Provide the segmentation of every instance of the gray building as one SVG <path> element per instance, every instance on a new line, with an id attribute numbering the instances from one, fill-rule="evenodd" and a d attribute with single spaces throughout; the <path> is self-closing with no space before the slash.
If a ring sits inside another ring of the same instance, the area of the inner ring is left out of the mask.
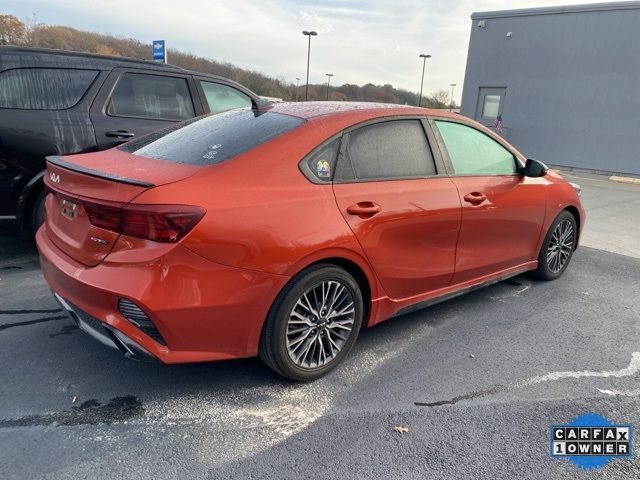
<path id="1" fill-rule="evenodd" d="M 497 116 L 501 115 L 503 136 L 526 155 L 556 165 L 601 171 L 640 174 L 640 1 L 473 13 L 472 26 L 461 107 L 461 113 L 493 128 Z"/>

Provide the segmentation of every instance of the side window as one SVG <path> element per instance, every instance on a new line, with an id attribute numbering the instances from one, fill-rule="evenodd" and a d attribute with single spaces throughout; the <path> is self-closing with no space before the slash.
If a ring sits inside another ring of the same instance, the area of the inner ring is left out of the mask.
<path id="1" fill-rule="evenodd" d="M 186 78 L 133 73 L 124 73 L 119 79 L 113 92 L 107 108 L 107 114 L 114 116 L 132 117 L 165 120 L 184 120 L 195 116 L 194 109 Z"/>
<path id="2" fill-rule="evenodd" d="M 250 97 L 232 87 L 226 85 L 205 81 L 200 81 L 210 112 L 214 113 L 237 108 L 251 106 L 251 101 Z"/>
<path id="3" fill-rule="evenodd" d="M 360 180 L 423 177 L 437 174 L 434 162 L 422 124 L 419 120 L 393 120 L 363 127 L 350 133 L 347 149 L 347 154 L 352 166 L 355 179 Z"/>
<path id="4" fill-rule="evenodd" d="M 79 102 L 97 76 L 99 72 L 95 70 L 40 68 L 39 68 L 20 68 L 0 72 L 0 108 L 7 108 L 41 110 L 51 110 L 66 109 L 74 106 Z"/>
<path id="5" fill-rule="evenodd" d="M 516 173 L 516 162 L 512 153 L 486 134 L 466 125 L 445 121 L 435 121 L 436 125 L 449 155 L 455 174 L 478 175 L 511 175 Z"/>
<path id="6" fill-rule="evenodd" d="M 318 148 L 305 158 L 300 165 L 303 172 L 313 183 L 326 183 L 331 182 L 334 172 L 337 157 L 340 146 L 340 136 L 325 145 Z"/>

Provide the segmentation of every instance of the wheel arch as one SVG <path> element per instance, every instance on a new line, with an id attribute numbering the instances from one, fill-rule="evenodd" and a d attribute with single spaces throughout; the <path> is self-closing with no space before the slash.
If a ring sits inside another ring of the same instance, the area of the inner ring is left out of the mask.
<path id="1" fill-rule="evenodd" d="M 320 264 L 329 264 L 334 265 L 348 272 L 353 277 L 360 288 L 362 294 L 364 310 L 363 321 L 362 325 L 367 325 L 368 323 L 371 310 L 371 302 L 372 298 L 371 293 L 371 287 L 366 274 L 362 268 L 356 263 L 351 260 L 339 257 L 330 257 L 315 262 L 305 268 L 305 269 Z"/>
<path id="2" fill-rule="evenodd" d="M 581 226 L 581 222 L 579 210 L 574 206 L 572 205 L 568 205 L 562 210 L 568 212 L 572 214 L 576 223 L 576 230 L 577 228 L 576 236 L 576 240 L 574 248 L 574 250 L 577 248 L 578 244 L 578 239 L 580 238 Z"/>
<path id="3" fill-rule="evenodd" d="M 18 202 L 17 212 L 19 216 L 21 224 L 21 228 L 23 228 L 31 222 L 31 217 L 33 213 L 33 206 L 38 196 L 44 189 L 44 184 L 42 180 L 47 170 L 43 170 L 32 177 L 24 188 L 22 193 Z"/>
<path id="4" fill-rule="evenodd" d="M 363 325 L 369 325 L 372 309 L 372 303 L 379 295 L 379 291 L 375 274 L 367 261 L 357 253 L 347 249 L 335 248 L 317 252 L 300 260 L 290 267 L 286 274 L 293 277 L 308 268 L 320 264 L 331 264 L 346 270 L 349 274 L 353 276 L 361 290 L 365 309 L 363 321 Z"/>

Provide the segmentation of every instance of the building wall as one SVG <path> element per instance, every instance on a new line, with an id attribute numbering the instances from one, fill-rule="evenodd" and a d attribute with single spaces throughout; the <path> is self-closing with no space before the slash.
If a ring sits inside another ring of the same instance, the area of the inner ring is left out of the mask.
<path id="1" fill-rule="evenodd" d="M 624 4 L 602 4 L 585 13 L 566 7 L 567 13 L 559 13 L 557 9 L 534 9 L 522 11 L 480 13 L 472 15 L 472 27 L 461 108 L 462 114 L 475 119 L 479 87 L 507 87 L 502 116 L 505 137 L 526 155 L 551 164 L 599 170 L 640 174 L 640 2 L 628 2 Z M 477 27 L 480 20 L 485 20 L 485 28 Z"/>

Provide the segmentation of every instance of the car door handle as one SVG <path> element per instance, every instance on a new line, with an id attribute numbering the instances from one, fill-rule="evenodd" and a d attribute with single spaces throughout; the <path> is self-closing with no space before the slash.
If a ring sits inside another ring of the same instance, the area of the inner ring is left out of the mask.
<path id="1" fill-rule="evenodd" d="M 476 204 L 482 203 L 483 202 L 487 199 L 485 195 L 483 193 L 477 192 L 473 192 L 464 196 L 464 200 L 469 203 Z"/>
<path id="2" fill-rule="evenodd" d="M 135 134 L 131 132 L 124 130 L 119 130 L 117 131 L 108 131 L 104 134 L 108 137 L 123 138 L 130 138 L 135 136 Z"/>
<path id="3" fill-rule="evenodd" d="M 381 207 L 373 202 L 364 201 L 366 202 L 360 202 L 347 208 L 347 213 L 352 215 L 356 215 L 362 217 L 369 217 L 375 215 L 381 211 Z"/>

